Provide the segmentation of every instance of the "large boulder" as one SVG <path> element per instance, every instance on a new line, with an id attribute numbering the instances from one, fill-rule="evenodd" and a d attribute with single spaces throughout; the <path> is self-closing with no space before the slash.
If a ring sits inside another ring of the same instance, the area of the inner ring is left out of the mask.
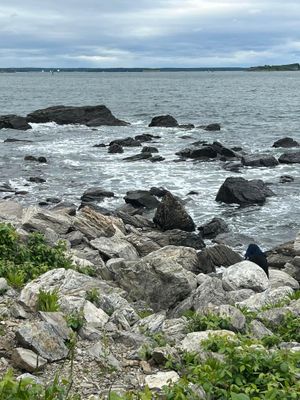
<path id="1" fill-rule="evenodd" d="M 134 206 L 135 207 L 144 207 L 148 209 L 155 209 L 160 203 L 155 196 L 152 195 L 149 191 L 145 190 L 136 190 L 132 191 L 128 191 L 125 196 L 124 198 L 125 202 Z"/>
<path id="2" fill-rule="evenodd" d="M 266 200 L 267 197 L 274 195 L 274 194 L 266 185 L 262 180 L 251 180 L 249 181 L 243 178 L 229 177 L 225 181 L 220 188 L 218 192 L 216 197 L 216 201 L 218 201 L 230 204 L 235 203 L 242 205 L 253 204 L 263 204 Z"/>
<path id="3" fill-rule="evenodd" d="M 154 117 L 149 125 L 149 127 L 178 127 L 178 123 L 176 119 L 170 115 L 161 115 L 163 116 L 158 116 Z"/>
<path id="4" fill-rule="evenodd" d="M 81 124 L 91 126 L 99 126 L 103 125 L 116 126 L 124 126 L 129 125 L 127 122 L 117 119 L 106 106 L 102 105 L 90 106 L 66 106 L 61 105 L 57 106 L 54 106 L 43 109 L 37 110 L 27 115 L 27 121 L 29 122 L 38 123 L 55 122 L 60 125 L 71 124 Z"/>
<path id="5" fill-rule="evenodd" d="M 236 303 L 239 307 L 244 307 L 250 310 L 254 311 L 259 310 L 263 307 L 268 306 L 274 306 L 280 302 L 284 300 L 288 300 L 290 295 L 294 292 L 292 288 L 288 286 L 281 286 L 276 288 L 269 288 L 262 292 L 256 293 L 244 300 Z"/>
<path id="6" fill-rule="evenodd" d="M 204 225 L 198 227 L 199 232 L 200 232 L 202 237 L 208 239 L 212 239 L 214 238 L 221 233 L 228 232 L 229 230 L 228 224 L 221 218 L 213 218 L 213 219 Z"/>
<path id="7" fill-rule="evenodd" d="M 199 255 L 199 258 L 204 261 L 205 259 L 208 263 L 209 261 L 216 267 L 222 267 L 220 266 L 228 267 L 239 262 L 244 259 L 236 252 L 229 247 L 221 244 L 218 244 L 213 246 L 205 248 Z"/>
<path id="8" fill-rule="evenodd" d="M 287 152 L 282 154 L 279 158 L 279 162 L 285 164 L 289 164 L 300 163 L 300 151 L 296 151 L 294 152 Z"/>
<path id="9" fill-rule="evenodd" d="M 218 306 L 224 304 L 228 304 L 228 298 L 227 293 L 224 289 L 222 285 L 222 281 L 220 279 L 211 277 L 206 275 L 205 278 L 203 276 L 203 281 L 192 295 L 192 306 L 195 311 L 199 310 L 212 304 Z"/>
<path id="10" fill-rule="evenodd" d="M 229 267 L 224 271 L 222 279 L 222 283 L 225 290 L 229 291 L 241 289 L 251 289 L 257 292 L 262 292 L 266 290 L 269 286 L 269 281 L 267 276 L 261 267 L 256 264 L 249 261 L 242 261 Z"/>
<path id="11" fill-rule="evenodd" d="M 182 229 L 180 230 L 191 232 L 195 230 L 195 225 L 191 217 L 186 211 L 183 206 L 172 194 L 168 192 L 163 198 L 160 204 L 158 205 L 153 221 L 163 230 Z"/>
<path id="12" fill-rule="evenodd" d="M 272 288 L 275 288 L 283 286 L 288 286 L 295 290 L 299 289 L 299 283 L 292 277 L 285 272 L 283 271 L 269 269 L 269 274 L 270 284 Z"/>
<path id="13" fill-rule="evenodd" d="M 284 137 L 284 138 L 278 140 L 274 142 L 273 146 L 271 147 L 277 147 L 275 148 L 281 147 L 286 148 L 295 147 L 299 147 L 299 143 L 295 140 L 292 138 L 288 137 Z"/>
<path id="14" fill-rule="evenodd" d="M 35 231 L 45 233 L 49 228 L 59 235 L 66 234 L 70 229 L 72 225 L 72 221 L 70 217 L 65 214 L 61 214 L 39 208 L 35 206 L 31 206 L 23 213 L 22 222 L 22 228 L 30 232 Z"/>
<path id="15" fill-rule="evenodd" d="M 155 311 L 165 310 L 186 298 L 197 286 L 197 279 L 195 275 L 189 271 L 185 270 L 179 263 L 166 257 L 156 257 L 152 258 L 150 254 L 137 262 L 115 263 L 111 265 L 113 278 L 119 286 L 128 292 L 132 300 L 144 300 Z"/>
<path id="16" fill-rule="evenodd" d="M 125 137 L 127 138 L 117 139 L 116 139 L 110 142 L 109 145 L 109 146 L 118 145 L 126 147 L 137 147 L 141 146 L 141 142 L 140 141 L 135 139 L 131 137 Z"/>
<path id="17" fill-rule="evenodd" d="M 99 251 L 102 256 L 107 259 L 114 258 L 122 258 L 126 260 L 131 260 L 131 261 L 139 259 L 139 255 L 136 249 L 131 243 L 126 240 L 126 237 L 122 237 L 118 235 L 115 235 L 111 237 L 99 237 L 91 241 L 90 243 L 93 248 Z"/>
<path id="18" fill-rule="evenodd" d="M 31 127 L 28 123 L 26 118 L 15 115 L 4 115 L 0 116 L 0 129 L 7 129 L 26 130 L 31 129 Z"/>

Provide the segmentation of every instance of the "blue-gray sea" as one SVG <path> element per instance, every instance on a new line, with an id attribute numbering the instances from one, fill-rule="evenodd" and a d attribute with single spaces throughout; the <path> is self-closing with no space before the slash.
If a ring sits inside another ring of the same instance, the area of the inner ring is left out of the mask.
<path id="1" fill-rule="evenodd" d="M 197 140 L 218 141 L 227 146 L 240 146 L 248 153 L 266 153 L 278 156 L 285 150 L 272 148 L 275 140 L 288 136 L 300 141 L 300 72 L 250 73 L 246 72 L 169 72 L 119 73 L 37 73 L 26 73 L 0 74 L 0 114 L 14 114 L 25 115 L 31 111 L 53 105 L 88 105 L 105 104 L 116 117 L 130 122 L 132 126 L 90 128 L 82 126 L 59 126 L 53 123 L 32 125 L 33 129 L 28 131 L 0 130 L 0 142 L 9 137 L 33 140 L 33 143 L 0 143 L 1 182 L 8 182 L 17 189 L 29 191 L 26 195 L 16 196 L 22 203 L 33 204 L 52 196 L 79 203 L 81 194 L 90 186 L 99 186 L 114 191 L 118 198 L 105 200 L 101 205 L 112 209 L 124 203 L 123 197 L 129 189 L 148 189 L 153 186 L 163 186 L 175 194 L 187 200 L 186 206 L 198 226 L 217 216 L 224 218 L 229 224 L 232 232 L 245 234 L 255 239 L 265 250 L 283 242 L 293 239 L 300 227 L 300 206 L 299 195 L 300 169 L 299 164 L 278 166 L 274 168 L 245 168 L 240 175 L 225 171 L 221 162 L 176 162 L 175 152 Z M 264 206 L 253 206 L 245 208 L 217 203 L 214 197 L 227 176 L 241 176 L 247 179 L 260 178 L 269 183 L 276 196 L 269 198 Z M 122 161 L 124 157 L 138 153 L 140 148 L 125 148 L 124 154 L 107 154 L 107 148 L 94 148 L 93 144 L 108 143 L 113 139 L 136 135 L 143 133 L 151 133 L 161 136 L 154 145 L 166 160 L 157 164 L 146 161 L 130 162 Z M 180 123 L 193 123 L 199 125 L 217 122 L 223 126 L 221 132 L 207 132 L 201 129 L 186 130 L 175 128 L 147 128 L 152 116 L 171 113 Z M 24 155 L 45 156 L 48 160 L 47 164 L 24 162 Z M 30 176 L 41 176 L 47 180 L 44 184 L 27 183 Z M 296 180 L 291 183 L 279 183 L 280 175 L 292 175 Z M 186 196 L 191 190 L 198 191 L 198 195 Z M 187 134 L 191 138 L 181 138 Z"/>

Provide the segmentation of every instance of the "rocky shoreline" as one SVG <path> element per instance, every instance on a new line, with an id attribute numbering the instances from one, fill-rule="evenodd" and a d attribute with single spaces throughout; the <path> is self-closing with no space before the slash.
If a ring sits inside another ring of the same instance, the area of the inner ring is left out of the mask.
<path id="1" fill-rule="evenodd" d="M 82 206 L 79 210 L 73 205 L 61 203 L 48 210 L 35 206 L 25 208 L 19 203 L 9 200 L 0 202 L 0 216 L 2 229 L 8 222 L 14 226 L 21 242 L 27 244 L 32 231 L 44 234 L 46 244 L 54 249 L 61 239 L 65 244 L 64 256 L 73 266 L 69 268 L 53 268 L 24 284 L 18 289 L 14 288 L 8 276 L 0 278 L 0 313 L 1 317 L 0 366 L 1 376 L 12 366 L 17 377 L 27 372 L 35 380 L 45 385 L 54 379 L 56 373 L 70 379 L 70 362 L 72 362 L 72 393 L 80 393 L 82 399 L 107 399 L 113 391 L 123 397 L 130 391 L 137 392 L 148 386 L 153 392 L 152 398 L 161 392 L 163 386 L 181 381 L 182 373 L 165 365 L 170 356 L 178 360 L 187 350 L 207 358 L 208 354 L 200 344 L 212 333 L 221 336 L 247 335 L 253 339 L 261 340 L 265 337 L 277 337 L 275 333 L 286 317 L 292 315 L 295 320 L 300 318 L 300 300 L 294 295 L 299 291 L 300 273 L 300 237 L 269 252 L 270 280 L 256 264 L 246 261 L 230 247 L 220 244 L 206 246 L 204 241 L 228 229 L 218 218 L 200 229 L 199 234 L 195 233 L 195 224 L 180 201 L 169 192 L 157 188 L 151 193 L 128 193 L 125 208 L 105 216 L 91 201 L 100 196 L 110 196 L 114 194 L 90 190 L 82 195 Z M 226 329 L 193 328 L 187 312 L 192 312 L 199 316 L 215 315 L 227 319 Z M 58 311 L 39 311 L 39 293 L 57 294 Z M 283 340 L 271 346 L 270 352 L 283 348 L 288 352 L 300 354 L 300 340 Z M 192 389 L 194 399 L 210 399 L 201 385 Z M 153 221 L 137 213 L 140 207 L 156 210 Z M 70 338 L 74 338 L 76 331 L 76 343 L 70 356 Z M 245 319 L 249 312 L 256 314 L 249 324 Z M 0 234 L 1 246 L 5 245 L 2 230 Z M 6 256 L 2 254 L 2 266 Z"/>

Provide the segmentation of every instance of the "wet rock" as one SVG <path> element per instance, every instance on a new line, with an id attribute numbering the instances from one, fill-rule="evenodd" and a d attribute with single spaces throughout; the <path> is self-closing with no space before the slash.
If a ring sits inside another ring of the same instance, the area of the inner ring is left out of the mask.
<path id="1" fill-rule="evenodd" d="M 102 148 L 106 147 L 106 144 L 102 143 L 97 144 L 93 145 L 93 147 Z"/>
<path id="2" fill-rule="evenodd" d="M 210 124 L 206 126 L 205 127 L 204 129 L 208 131 L 217 131 L 221 130 L 221 125 L 217 123 L 214 123 Z"/>
<path id="3" fill-rule="evenodd" d="M 24 158 L 25 161 L 37 161 L 37 158 L 31 155 L 26 155 Z"/>
<path id="4" fill-rule="evenodd" d="M 30 140 L 20 139 L 12 138 L 8 138 L 4 140 L 3 143 L 15 143 L 13 142 L 19 143 L 17 142 L 24 143 L 31 143 L 34 141 Z"/>
<path id="5" fill-rule="evenodd" d="M 180 230 L 191 232 L 195 230 L 195 225 L 191 217 L 186 211 L 181 203 L 169 192 L 163 197 L 161 202 L 158 206 L 155 215 L 153 219 L 154 223 L 156 224 L 163 230 L 182 229 Z"/>
<path id="6" fill-rule="evenodd" d="M 134 206 L 135 207 L 144 207 L 148 209 L 153 209 L 157 208 L 160 203 L 149 191 L 143 190 L 136 190 L 132 191 L 128 191 L 125 196 L 124 198 L 125 202 L 130 204 Z"/>
<path id="7" fill-rule="evenodd" d="M 244 288 L 253 290 L 257 292 L 261 292 L 265 290 L 269 287 L 269 281 L 264 271 L 256 264 L 249 261 L 242 261 L 229 267 L 225 270 L 223 274 L 222 281 L 224 289 L 228 291 L 240 289 Z"/>
<path id="8" fill-rule="evenodd" d="M 104 198 L 107 197 L 114 197 L 114 193 L 110 191 L 108 191 L 100 187 L 91 187 L 85 191 L 81 197 L 81 200 L 84 202 L 103 201 Z"/>
<path id="9" fill-rule="evenodd" d="M 63 340 L 57 333 L 49 323 L 43 322 L 36 322 L 32 323 L 28 323 L 21 326 L 16 332 L 16 336 L 18 343 L 27 348 L 33 349 L 35 352 L 45 359 L 51 362 L 60 360 L 65 358 L 68 354 L 68 349 L 65 345 Z"/>
<path id="10" fill-rule="evenodd" d="M 242 172 L 240 170 L 243 166 L 241 162 L 227 162 L 222 165 L 222 166 L 224 170 L 232 172 L 238 173 Z"/>
<path id="11" fill-rule="evenodd" d="M 152 153 L 148 153 L 144 152 L 146 153 L 141 153 L 131 156 L 123 158 L 123 160 L 128 161 L 137 161 L 150 159 L 152 157 Z"/>
<path id="12" fill-rule="evenodd" d="M 242 157 L 242 163 L 244 166 L 261 167 L 270 167 L 278 165 L 279 163 L 275 157 L 270 155 L 249 155 Z"/>
<path id="13" fill-rule="evenodd" d="M 218 154 L 216 150 L 209 146 L 205 146 L 199 148 L 193 147 L 189 147 L 182 150 L 176 153 L 175 154 L 185 158 L 199 159 L 216 158 Z"/>
<path id="14" fill-rule="evenodd" d="M 190 123 L 188 124 L 183 124 L 179 125 L 179 128 L 183 129 L 187 129 L 187 130 L 195 128 L 195 125 Z"/>
<path id="15" fill-rule="evenodd" d="M 37 123 L 55 122 L 60 125 L 71 124 L 81 124 L 89 126 L 99 126 L 103 125 L 114 126 L 123 126 L 130 125 L 126 122 L 115 118 L 109 109 L 105 105 L 87 106 L 66 106 L 60 105 L 37 110 L 27 115 L 27 121 Z"/>
<path id="16" fill-rule="evenodd" d="M 219 218 L 213 218 L 211 221 L 206 224 L 199 227 L 198 228 L 202 237 L 205 238 L 210 239 L 214 238 L 221 233 L 230 231 L 229 230 L 229 228 L 227 224 L 223 219 Z"/>
<path id="17" fill-rule="evenodd" d="M 118 154 L 124 153 L 123 147 L 119 144 L 115 143 L 111 145 L 110 145 L 108 149 L 108 153 L 113 154 L 115 154 L 120 153 Z"/>
<path id="18" fill-rule="evenodd" d="M 162 187 L 151 187 L 150 190 L 150 194 L 151 194 L 157 197 L 161 198 L 167 194 L 168 192 L 168 190 Z"/>
<path id="19" fill-rule="evenodd" d="M 46 157 L 42 156 L 39 156 L 37 159 L 38 162 L 41 163 L 47 163 L 47 161 Z"/>
<path id="20" fill-rule="evenodd" d="M 274 142 L 272 147 L 277 147 L 275 148 L 282 147 L 286 148 L 295 147 L 299 147 L 299 143 L 292 138 L 288 137 L 284 137 L 284 138 L 278 140 Z"/>
<path id="21" fill-rule="evenodd" d="M 45 183 L 46 181 L 46 179 L 39 177 L 29 177 L 28 181 L 36 183 Z"/>
<path id="22" fill-rule="evenodd" d="M 152 162 L 160 162 L 165 160 L 165 158 L 161 156 L 152 156 L 149 160 Z"/>
<path id="23" fill-rule="evenodd" d="M 147 133 L 143 134 L 142 134 L 135 136 L 135 139 L 141 142 L 149 142 L 156 138 L 160 138 L 160 136 L 149 134 L 145 134 Z"/>
<path id="24" fill-rule="evenodd" d="M 32 351 L 28 349 L 18 347 L 13 350 L 11 357 L 11 359 L 13 366 L 19 369 L 24 370 L 28 372 L 34 372 L 40 370 L 46 365 L 47 361 L 46 359 L 38 355 Z"/>
<path id="25" fill-rule="evenodd" d="M 142 153 L 157 153 L 159 152 L 157 148 L 152 146 L 144 146 L 142 149 Z"/>
<path id="26" fill-rule="evenodd" d="M 109 145 L 110 146 L 117 144 L 118 145 L 125 147 L 137 147 L 141 146 L 141 142 L 131 137 L 127 137 L 122 139 L 117 139 L 110 142 Z"/>
<path id="27" fill-rule="evenodd" d="M 25 117 L 21 117 L 16 115 L 11 114 L 9 115 L 4 115 L 0 116 L 0 129 L 7 129 L 26 130 L 31 129 L 31 127 L 28 123 Z"/>
<path id="28" fill-rule="evenodd" d="M 153 117 L 151 122 L 149 125 L 149 127 L 178 127 L 178 123 L 176 119 L 170 115 L 161 115 L 163 116 L 159 116 Z"/>
<path id="29" fill-rule="evenodd" d="M 281 177 L 280 175 L 280 179 L 279 182 L 282 183 L 287 183 L 294 182 L 295 179 L 293 179 L 295 178 L 289 175 L 282 175 Z"/>
<path id="30" fill-rule="evenodd" d="M 287 152 L 282 154 L 278 159 L 280 163 L 287 164 L 300 163 L 300 151 L 296 151 L 298 152 Z"/>
<path id="31" fill-rule="evenodd" d="M 274 195 L 274 194 L 266 185 L 262 180 L 252 180 L 248 181 L 243 178 L 228 177 L 225 181 L 219 190 L 216 197 L 216 201 L 222 202 L 230 204 L 235 203 L 242 205 L 253 204 L 263 204 L 266 200 L 267 197 Z"/>

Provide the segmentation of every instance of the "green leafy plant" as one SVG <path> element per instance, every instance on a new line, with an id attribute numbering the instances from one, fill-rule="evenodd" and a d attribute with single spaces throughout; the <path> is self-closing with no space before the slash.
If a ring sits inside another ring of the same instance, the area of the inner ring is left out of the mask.
<path id="1" fill-rule="evenodd" d="M 265 325 L 272 330 L 272 332 L 280 338 L 280 341 L 285 342 L 300 342 L 300 317 L 295 316 L 292 312 L 287 312 L 284 317 L 282 322 L 278 325 L 274 325 L 267 321 L 264 321 Z"/>
<path id="2" fill-rule="evenodd" d="M 203 331 L 207 330 L 230 329 L 231 325 L 230 323 L 230 319 L 226 317 L 223 317 L 210 313 L 203 315 L 193 311 L 187 311 L 184 315 L 188 320 L 188 331 L 191 332 Z"/>
<path id="3" fill-rule="evenodd" d="M 75 311 L 66 316 L 66 319 L 68 327 L 69 327 L 76 332 L 80 330 L 83 326 L 85 321 L 84 318 L 83 311 L 81 310 L 77 310 L 79 311 Z"/>
<path id="4" fill-rule="evenodd" d="M 36 233 L 29 234 L 27 242 L 23 242 L 13 226 L 9 224 L 0 223 L 0 277 L 5 277 L 10 285 L 18 289 L 22 287 L 27 282 L 36 278 L 42 274 L 52 269 L 59 268 L 74 268 L 71 259 L 65 255 L 66 249 L 65 242 L 59 241 L 53 248 L 46 244 L 43 235 Z"/>
<path id="5" fill-rule="evenodd" d="M 58 302 L 59 298 L 57 290 L 51 291 L 44 291 L 40 288 L 38 295 L 37 304 L 37 308 L 39 311 L 54 312 L 59 311 L 60 307 Z"/>
<path id="6" fill-rule="evenodd" d="M 97 288 L 94 288 L 86 292 L 86 300 L 87 300 L 96 305 L 100 304 L 99 303 L 100 297 L 99 292 Z"/>

